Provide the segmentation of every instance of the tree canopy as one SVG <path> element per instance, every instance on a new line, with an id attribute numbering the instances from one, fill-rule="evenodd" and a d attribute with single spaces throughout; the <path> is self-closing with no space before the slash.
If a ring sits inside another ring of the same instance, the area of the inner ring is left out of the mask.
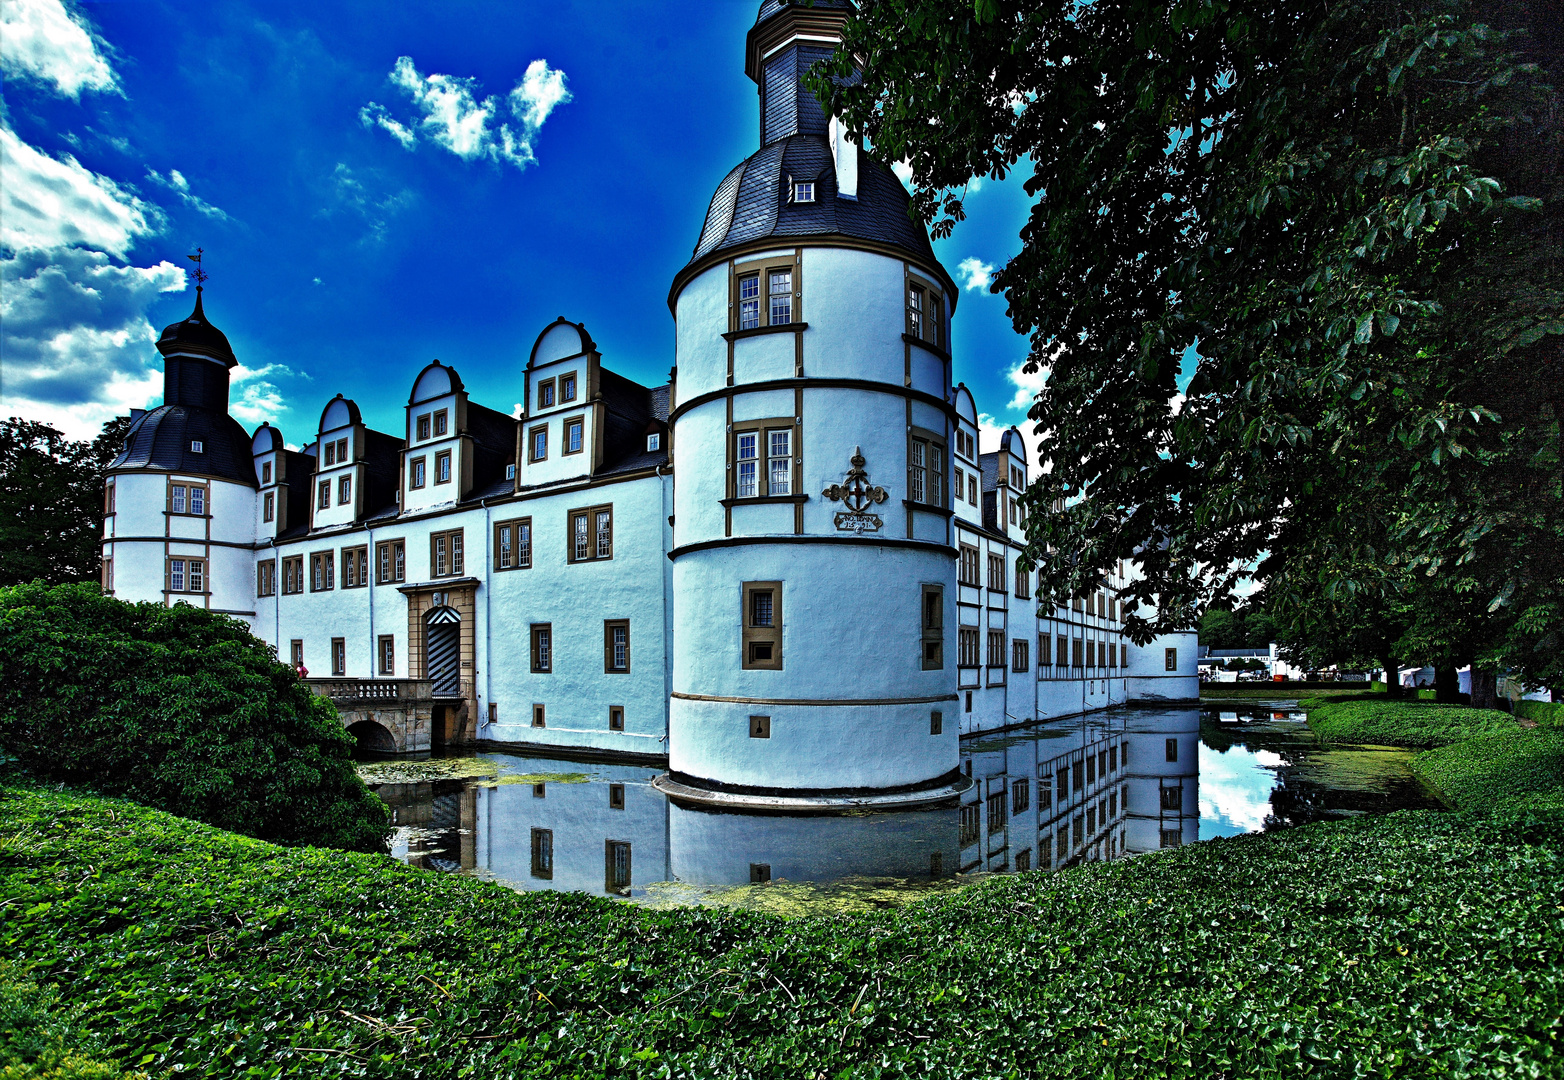
<path id="1" fill-rule="evenodd" d="M 0 422 L 0 587 L 37 580 L 49 584 L 98 580 L 104 512 L 104 480 L 106 467 L 118 454 L 131 419 L 122 416 L 109 421 L 92 442 L 69 440 L 61 431 L 42 423 L 15 417 Z"/>
<path id="2" fill-rule="evenodd" d="M 1564 400 L 1564 99 L 1548 80 L 1558 73 L 1559 16 L 1522 3 L 1167 0 L 1054 1 L 866 0 L 845 31 L 845 47 L 814 85 L 879 154 L 911 165 L 915 208 L 942 235 L 962 219 L 961 193 L 970 178 L 1023 171 L 1034 204 L 1016 255 L 993 278 L 1018 332 L 1031 337 L 1027 371 L 1048 371 L 1030 415 L 1044 471 L 1027 492 L 1029 559 L 1038 569 L 1043 604 L 1091 590 L 1117 558 L 1133 559 L 1142 574 L 1126 631 L 1137 640 L 1183 625 L 1250 571 L 1264 581 L 1273 612 L 1319 624 L 1333 610 L 1412 604 L 1425 595 L 1478 612 L 1466 660 L 1517 667 L 1533 682 L 1564 682 L 1558 625 L 1564 613 L 1564 509 L 1560 421 Z"/>

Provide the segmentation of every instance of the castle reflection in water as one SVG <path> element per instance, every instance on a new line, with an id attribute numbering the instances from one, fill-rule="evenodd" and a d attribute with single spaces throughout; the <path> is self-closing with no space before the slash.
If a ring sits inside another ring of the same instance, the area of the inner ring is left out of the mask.
<path id="1" fill-rule="evenodd" d="M 521 889 L 577 890 L 600 895 L 629 896 L 653 883 L 671 881 L 710 886 L 781 880 L 824 882 L 853 878 L 930 879 L 961 873 L 1059 868 L 1194 842 L 1199 832 L 1197 780 L 1200 712 L 1186 708 L 1124 710 L 971 740 L 962 749 L 962 769 L 976 781 L 955 806 L 908 812 L 802 816 L 717 812 L 680 805 L 650 785 L 658 770 L 640 766 L 584 764 L 498 755 L 500 779 L 384 785 L 378 790 L 394 810 L 396 854 L 425 869 L 475 872 Z"/>

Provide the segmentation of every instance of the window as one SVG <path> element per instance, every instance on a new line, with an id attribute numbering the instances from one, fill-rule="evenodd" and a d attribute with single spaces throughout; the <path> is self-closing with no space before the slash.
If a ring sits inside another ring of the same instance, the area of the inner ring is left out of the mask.
<path id="1" fill-rule="evenodd" d="M 1065 667 L 1069 661 L 1069 639 L 1064 635 L 1057 636 L 1057 649 L 1054 661 L 1057 667 Z"/>
<path id="2" fill-rule="evenodd" d="M 275 492 L 266 492 L 263 498 L 263 522 L 272 522 L 275 518 Z"/>
<path id="3" fill-rule="evenodd" d="M 405 581 L 405 543 L 402 539 L 377 543 L 378 581 L 383 584 L 398 583 Z"/>
<path id="4" fill-rule="evenodd" d="M 782 583 L 778 581 L 745 582 L 742 587 L 742 668 L 747 669 L 767 669 L 780 670 L 782 666 Z"/>
<path id="5" fill-rule="evenodd" d="M 292 666 L 296 669 L 303 665 L 303 643 L 302 639 L 293 639 L 290 644 L 290 658 Z"/>
<path id="6" fill-rule="evenodd" d="M 975 803 L 961 805 L 960 811 L 958 843 L 959 847 L 966 847 L 977 842 L 980 837 L 980 813 L 979 806 Z"/>
<path id="7" fill-rule="evenodd" d="M 766 883 L 771 881 L 771 869 L 770 864 L 762 864 L 752 863 L 750 866 L 750 882 L 753 884 Z"/>
<path id="8" fill-rule="evenodd" d="M 1127 668 L 1128 664 L 1128 648 L 1127 643 L 1121 643 L 1119 647 L 1120 653 L 1120 668 Z"/>
<path id="9" fill-rule="evenodd" d="M 1085 667 L 1088 669 L 1095 669 L 1095 663 L 1097 654 L 1094 642 L 1087 640 L 1085 643 Z"/>
<path id="10" fill-rule="evenodd" d="M 463 530 L 450 531 L 432 534 L 430 539 L 431 577 L 460 576 L 464 571 Z"/>
<path id="11" fill-rule="evenodd" d="M 559 403 L 568 403 L 576 400 L 577 394 L 577 379 L 574 373 L 564 374 L 559 379 Z"/>
<path id="12" fill-rule="evenodd" d="M 532 564 L 532 527 L 530 518 L 501 522 L 495 524 L 495 570 L 529 569 Z"/>
<path id="13" fill-rule="evenodd" d="M 556 402 L 556 384 L 553 378 L 540 381 L 538 388 L 538 406 L 539 410 L 553 407 Z"/>
<path id="14" fill-rule="evenodd" d="M 969 460 L 976 460 L 976 457 L 973 434 L 958 427 L 956 434 L 957 446 L 957 453 Z"/>
<path id="15" fill-rule="evenodd" d="M 1081 791 L 1084 786 L 1084 763 L 1080 760 L 1072 762 L 1072 787 L 1075 792 Z"/>
<path id="16" fill-rule="evenodd" d="M 568 512 L 568 561 L 573 563 L 587 561 L 612 559 L 613 555 L 612 509 L 611 505 L 574 510 Z"/>
<path id="17" fill-rule="evenodd" d="M 793 430 L 795 421 L 791 416 L 748 422 L 744 429 L 736 431 L 732 441 L 732 497 L 741 499 L 774 496 L 787 496 L 793 494 Z"/>
<path id="18" fill-rule="evenodd" d="M 261 480 L 262 484 L 268 484 L 272 483 L 273 466 L 271 462 L 266 462 L 262 464 L 261 475 Z"/>
<path id="19" fill-rule="evenodd" d="M 1097 778 L 1096 756 L 1093 754 L 1087 754 L 1085 758 L 1086 774 L 1086 781 L 1088 785 L 1096 783 Z"/>
<path id="20" fill-rule="evenodd" d="M 275 595 L 276 589 L 276 560 L 267 560 L 257 564 L 257 597 L 263 597 Z"/>
<path id="21" fill-rule="evenodd" d="M 538 728 L 546 728 L 546 723 L 545 706 L 541 703 L 534 703 L 532 710 L 532 717 L 531 726 Z M 534 792 L 535 796 L 541 797 L 543 785 L 537 784 Z"/>
<path id="22" fill-rule="evenodd" d="M 1165 849 L 1168 848 L 1175 848 L 1181 846 L 1181 831 L 1176 828 L 1172 829 L 1164 829 L 1160 830 L 1160 847 Z"/>
<path id="23" fill-rule="evenodd" d="M 204 443 L 200 440 L 192 440 L 190 445 L 192 453 L 202 453 L 204 450 Z"/>
<path id="24" fill-rule="evenodd" d="M 104 514 L 110 515 L 115 513 L 115 484 L 112 478 L 105 482 L 104 501 Z"/>
<path id="25" fill-rule="evenodd" d="M 1111 792 L 1108 798 L 1108 816 L 1111 818 L 1117 816 L 1117 792 Z"/>
<path id="26" fill-rule="evenodd" d="M 1057 858 L 1062 859 L 1068 855 L 1069 846 L 1068 837 L 1068 827 L 1061 823 L 1057 836 L 1056 851 Z"/>
<path id="27" fill-rule="evenodd" d="M 318 486 L 317 508 L 321 510 L 329 509 L 331 505 L 331 484 L 329 479 L 319 481 Z"/>
<path id="28" fill-rule="evenodd" d="M 328 591 L 334 588 L 334 553 L 329 551 L 311 554 L 311 582 L 310 587 L 313 592 Z"/>
<path id="29" fill-rule="evenodd" d="M 583 419 L 578 417 L 564 421 L 564 443 L 562 453 L 567 455 L 581 453 L 583 446 Z"/>
<path id="30" fill-rule="evenodd" d="M 769 716 L 750 715 L 748 725 L 749 737 L 753 739 L 769 739 L 771 722 Z"/>
<path id="31" fill-rule="evenodd" d="M 630 673 L 629 620 L 604 620 L 604 673 Z"/>
<path id="32" fill-rule="evenodd" d="M 105 557 L 102 561 L 102 565 L 101 582 L 103 590 L 107 593 L 112 593 L 113 589 L 113 561 L 112 557 Z"/>
<path id="33" fill-rule="evenodd" d="M 167 580 L 168 584 L 167 591 L 182 593 L 204 593 L 204 561 L 200 559 L 170 558 L 168 562 Z"/>
<path id="34" fill-rule="evenodd" d="M 988 576 L 987 586 L 990 590 L 1001 591 L 1005 590 L 1005 559 L 1003 555 L 990 553 L 987 558 Z"/>
<path id="35" fill-rule="evenodd" d="M 1095 806 L 1087 808 L 1086 814 L 1087 822 L 1087 834 L 1095 833 L 1097 828 L 1097 811 Z"/>
<path id="36" fill-rule="evenodd" d="M 552 646 L 551 623 L 531 624 L 531 670 L 535 673 L 552 673 Z M 535 714 L 540 707 L 535 707 Z"/>
<path id="37" fill-rule="evenodd" d="M 345 638 L 331 638 L 331 668 L 333 676 L 345 676 L 346 672 L 345 653 Z"/>
<path id="38" fill-rule="evenodd" d="M 534 828 L 531 831 L 531 873 L 533 877 L 546 880 L 553 878 L 553 838 L 551 830 Z"/>
<path id="39" fill-rule="evenodd" d="M 907 309 L 907 331 L 909 335 L 937 346 L 941 344 L 942 312 L 942 301 L 935 292 L 918 283 L 910 283 L 908 288 Z M 967 453 L 969 458 L 974 455 Z"/>
<path id="40" fill-rule="evenodd" d="M 652 433 L 647 435 L 646 440 L 646 448 L 648 452 L 654 452 L 660 450 L 660 433 Z"/>
<path id="41" fill-rule="evenodd" d="M 793 272 L 789 269 L 771 269 L 768 274 L 769 325 L 787 324 L 792 322 L 793 298 L 792 282 Z"/>
<path id="42" fill-rule="evenodd" d="M 989 667 L 1003 668 L 1005 664 L 1005 634 L 1003 630 L 989 630 L 987 637 L 987 662 Z"/>
<path id="43" fill-rule="evenodd" d="M 987 816 L 987 832 L 993 833 L 1003 829 L 1007 822 L 1005 791 L 1002 787 L 988 795 L 986 802 Z"/>
<path id="44" fill-rule="evenodd" d="M 1017 598 L 1026 599 L 1030 597 L 1030 572 L 1024 566 L 1023 557 L 1018 556 L 1015 563 L 1015 574 L 1014 578 L 1015 594 Z"/>
<path id="45" fill-rule="evenodd" d="M 964 500 L 965 488 L 964 472 L 958 467 L 953 470 L 954 474 L 953 493 L 956 501 L 960 501 Z"/>
<path id="46" fill-rule="evenodd" d="M 1109 747 L 1108 754 L 1108 770 L 1111 772 L 1117 770 L 1118 746 L 1116 744 Z"/>
<path id="47" fill-rule="evenodd" d="M 1012 671 L 1019 673 L 1024 673 L 1030 670 L 1029 647 L 1029 641 L 1024 638 L 1017 638 L 1012 641 Z"/>
<path id="48" fill-rule="evenodd" d="M 345 437 L 336 441 L 337 460 L 338 464 L 342 464 L 346 463 L 350 460 L 349 447 L 349 440 Z"/>
<path id="49" fill-rule="evenodd" d="M 620 706 L 609 706 L 609 714 L 608 725 L 610 731 L 625 731 L 624 708 Z"/>
<path id="50" fill-rule="evenodd" d="M 631 843 L 622 841 L 605 840 L 605 892 L 612 895 L 629 896 L 631 887 Z M 623 789 L 620 785 L 620 798 L 622 807 Z"/>
<path id="51" fill-rule="evenodd" d="M 338 497 L 337 501 L 340 506 L 351 502 L 352 494 L 352 480 L 351 476 L 341 476 L 338 481 Z"/>
<path id="52" fill-rule="evenodd" d="M 1049 781 L 1049 776 L 1045 769 L 1039 768 L 1038 803 L 1040 809 L 1045 809 L 1050 807 L 1052 803 L 1052 786 Z"/>
<path id="53" fill-rule="evenodd" d="M 978 481 L 977 474 L 971 473 L 967 477 L 968 489 L 968 501 L 974 506 L 979 506 L 978 491 Z"/>
<path id="54" fill-rule="evenodd" d="M 1178 665 L 1176 648 L 1167 648 L 1165 651 L 1165 670 L 1170 671 L 1177 671 Z"/>
<path id="55" fill-rule="evenodd" d="M 939 585 L 923 584 L 921 602 L 921 661 L 923 671 L 943 669 L 943 615 L 944 605 L 943 588 Z"/>
<path id="56" fill-rule="evenodd" d="M 1027 811 L 1030 805 L 1030 784 L 1028 779 L 1023 778 L 1013 781 L 1011 789 L 1012 794 L 1011 805 L 1012 814 L 1017 814 Z"/>
<path id="57" fill-rule="evenodd" d="M 759 281 L 759 273 L 743 275 L 738 280 L 739 310 L 738 329 L 742 330 L 759 328 L 760 324 Z"/>
<path id="58" fill-rule="evenodd" d="M 1165 741 L 1165 758 L 1168 763 L 1175 763 L 1178 761 L 1178 742 L 1176 738 L 1167 738 Z"/>
<path id="59" fill-rule="evenodd" d="M 434 481 L 437 485 L 451 482 L 451 451 L 440 451 L 435 456 L 435 477 Z"/>
<path id="60" fill-rule="evenodd" d="M 1180 811 L 1182 804 L 1182 798 L 1181 787 L 1162 787 L 1160 791 L 1160 809 L 1166 811 Z"/>
<path id="61" fill-rule="evenodd" d="M 1099 641 L 1097 644 L 1097 653 L 1098 667 L 1104 669 L 1108 668 L 1107 657 L 1108 648 L 1105 642 Z"/>
<path id="62" fill-rule="evenodd" d="M 1058 801 L 1063 802 L 1068 798 L 1070 790 L 1069 785 L 1069 771 L 1068 767 L 1057 769 L 1056 776 L 1056 793 Z"/>
<path id="63" fill-rule="evenodd" d="M 416 440 L 421 441 L 429 439 L 431 435 L 431 418 L 428 413 L 418 417 L 416 421 Z"/>
<path id="64" fill-rule="evenodd" d="M 963 543 L 960 548 L 958 571 L 958 579 L 961 584 L 976 586 L 980 584 L 979 571 L 979 553 L 977 548 Z"/>
<path id="65" fill-rule="evenodd" d="M 304 575 L 303 570 L 303 555 L 286 557 L 282 559 L 283 582 L 282 593 L 287 594 L 295 594 L 303 592 Z"/>
<path id="66" fill-rule="evenodd" d="M 942 711 L 938 710 L 932 710 L 930 716 L 930 734 L 936 736 L 942 734 Z"/>
<path id="67" fill-rule="evenodd" d="M 410 473 L 409 484 L 411 488 L 417 489 L 424 488 L 426 481 L 426 458 L 421 456 L 412 460 L 410 464 Z"/>
<path id="68" fill-rule="evenodd" d="M 534 427 L 529 430 L 529 462 L 535 462 L 546 460 L 548 455 L 548 428 L 546 424 Z"/>
<path id="69" fill-rule="evenodd" d="M 815 202 L 814 183 L 810 181 L 799 181 L 794 184 L 793 195 L 793 201 L 797 203 L 810 203 Z"/>
<path id="70" fill-rule="evenodd" d="M 944 471 L 944 449 L 941 444 L 928 438 L 914 435 L 910 440 L 909 457 L 909 497 L 910 501 L 942 506 L 944 501 L 943 475 Z"/>
<path id="71" fill-rule="evenodd" d="M 1073 639 L 1071 656 L 1072 660 L 1072 667 L 1078 669 L 1083 669 L 1085 665 L 1084 658 L 1083 643 L 1083 639 L 1078 637 Z"/>
<path id="72" fill-rule="evenodd" d="M 335 464 L 336 458 L 336 447 L 335 443 L 326 443 L 323 449 L 323 466 L 329 467 Z"/>
<path id="73" fill-rule="evenodd" d="M 1106 666 L 1110 668 L 1117 668 L 1117 651 L 1114 645 L 1108 644 L 1106 647 Z"/>
<path id="74" fill-rule="evenodd" d="M 448 410 L 442 409 L 435 412 L 433 416 L 433 432 L 435 437 L 440 437 L 446 435 L 448 431 Z"/>
<path id="75" fill-rule="evenodd" d="M 958 667 L 979 667 L 981 662 L 980 653 L 980 634 L 978 629 L 974 627 L 959 627 L 958 632 Z"/>
<path id="76" fill-rule="evenodd" d="M 381 675 L 391 676 L 395 674 L 395 639 L 393 635 L 381 635 L 378 639 L 378 670 Z"/>
<path id="77" fill-rule="evenodd" d="M 1040 669 L 1052 666 L 1052 636 L 1048 634 L 1039 634 L 1038 639 L 1038 665 Z"/>
<path id="78" fill-rule="evenodd" d="M 188 514 L 203 517 L 206 513 L 206 502 L 207 490 L 204 485 L 190 484 L 174 484 L 169 487 L 169 512 L 173 514 Z"/>
<path id="79" fill-rule="evenodd" d="M 343 587 L 347 589 L 368 586 L 368 546 L 342 549 L 342 563 Z"/>

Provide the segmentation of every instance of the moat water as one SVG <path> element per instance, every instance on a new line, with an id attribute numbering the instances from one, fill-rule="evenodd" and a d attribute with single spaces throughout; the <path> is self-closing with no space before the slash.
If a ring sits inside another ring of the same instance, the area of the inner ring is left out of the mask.
<path id="1" fill-rule="evenodd" d="M 961 769 L 975 781 L 959 804 L 921 811 L 815 816 L 713 812 L 674 803 L 650 785 L 660 769 L 487 753 L 365 763 L 361 770 L 394 812 L 393 854 L 418 867 L 491 879 L 517 889 L 579 890 L 655 906 L 718 903 L 790 912 L 873 907 L 959 885 L 981 874 L 1068 868 L 1085 862 L 1129 858 L 1185 844 L 1354 815 L 1439 805 L 1414 779 L 1408 750 L 1319 743 L 1291 700 L 1166 708 L 1125 708 L 962 741 Z"/>

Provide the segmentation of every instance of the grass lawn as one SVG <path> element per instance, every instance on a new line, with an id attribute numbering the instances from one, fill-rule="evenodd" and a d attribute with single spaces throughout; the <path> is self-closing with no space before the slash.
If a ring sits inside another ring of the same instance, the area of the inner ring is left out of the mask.
<path id="1" fill-rule="evenodd" d="M 1346 700 L 1336 700 L 1311 696 L 1300 703 L 1307 713 L 1309 727 L 1325 740 L 1411 747 L 1428 747 L 1452 744 L 1472 738 L 1517 732 L 1523 730 L 1512 715 L 1495 710 L 1381 698 Z"/>
<path id="2" fill-rule="evenodd" d="M 995 878 L 949 894 L 868 915 L 792 919 L 721 909 L 654 911 L 577 894 L 518 893 L 470 878 L 413 870 L 383 856 L 274 846 L 120 801 L 11 781 L 0 787 L 0 938 L 17 973 L 61 999 L 46 1009 L 125 1067 L 181 1077 L 940 1077 L 1513 1077 L 1564 1073 L 1564 815 L 1493 819 L 1422 811 L 1339 821 L 1195 845 L 1124 862 Z"/>
<path id="3" fill-rule="evenodd" d="M 1200 696 L 1202 700 L 1240 700 L 1259 699 L 1270 700 L 1306 697 L 1326 699 L 1345 696 L 1361 695 L 1367 692 L 1367 685 L 1363 683 L 1345 684 L 1339 689 L 1302 689 L 1287 683 L 1264 682 L 1236 683 L 1223 683 L 1207 682 L 1200 685 Z"/>

